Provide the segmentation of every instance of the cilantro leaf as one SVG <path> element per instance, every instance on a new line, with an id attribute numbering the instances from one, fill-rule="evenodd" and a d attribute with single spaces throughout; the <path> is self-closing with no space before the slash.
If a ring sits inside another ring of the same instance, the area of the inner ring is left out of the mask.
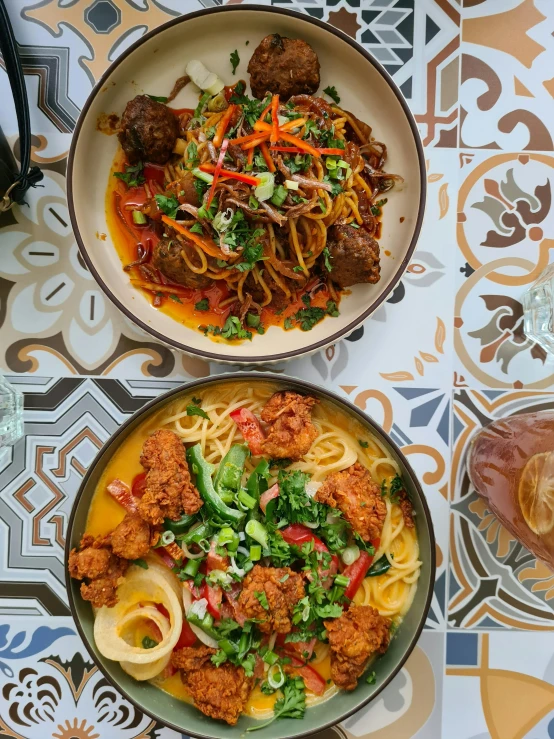
<path id="1" fill-rule="evenodd" d="M 336 86 L 327 86 L 329 87 L 324 88 L 323 92 L 329 96 L 337 105 L 340 103 L 340 98 L 335 87 Z"/>
<path id="2" fill-rule="evenodd" d="M 203 298 L 195 304 L 194 309 L 200 311 L 208 311 L 210 306 L 209 307 L 209 302 L 208 298 Z"/>
<path id="3" fill-rule="evenodd" d="M 322 505 L 310 498 L 306 492 L 306 485 L 310 479 L 310 475 L 298 470 L 288 471 L 278 470 L 279 496 L 277 500 L 276 511 L 277 515 L 285 519 L 290 523 L 317 522 L 321 520 Z"/>
<path id="4" fill-rule="evenodd" d="M 199 233 L 197 234 L 203 235 L 203 231 L 202 227 L 200 223 L 196 222 L 189 230 L 194 233 Z"/>
<path id="5" fill-rule="evenodd" d="M 326 245 L 324 248 L 322 253 L 324 258 L 324 263 L 325 267 L 328 272 L 331 272 L 333 268 L 331 264 L 331 254 L 329 249 Z"/>
<path id="6" fill-rule="evenodd" d="M 198 406 L 193 404 L 189 404 L 186 408 L 186 412 L 188 416 L 199 416 L 205 419 L 209 420 L 209 417 L 204 410 L 203 410 Z"/>
<path id="7" fill-rule="evenodd" d="M 145 182 L 145 178 L 143 174 L 143 162 L 138 162 L 137 164 L 132 166 L 128 165 L 125 168 L 125 172 L 114 172 L 113 175 L 127 184 L 128 187 L 135 187 Z"/>
<path id="8" fill-rule="evenodd" d="M 179 303 L 183 303 L 182 302 L 178 295 L 174 294 L 170 294 L 169 297 L 171 299 L 175 302 Z"/>
<path id="9" fill-rule="evenodd" d="M 264 610 L 268 611 L 269 610 L 269 606 L 266 594 L 262 590 L 261 592 L 257 591 L 254 594 L 254 595 Z"/>
<path id="10" fill-rule="evenodd" d="M 304 717 L 306 707 L 305 686 L 303 678 L 287 676 L 284 687 L 282 688 L 283 696 L 275 702 L 273 717 L 264 723 L 247 728 L 247 731 L 254 731 L 265 727 L 269 725 L 278 718 L 287 718 L 300 719 Z"/>
<path id="11" fill-rule="evenodd" d="M 155 199 L 159 209 L 171 218 L 174 219 L 176 218 L 176 214 L 179 207 L 179 202 L 175 196 L 167 196 L 159 194 L 155 194 Z"/>
<path id="12" fill-rule="evenodd" d="M 144 569 L 149 569 L 148 563 L 143 559 L 137 559 L 132 561 L 132 563 Z"/>
<path id="13" fill-rule="evenodd" d="M 221 649 L 211 656 L 211 662 L 216 665 L 217 668 L 227 660 L 227 656 L 225 652 Z"/>
<path id="14" fill-rule="evenodd" d="M 376 673 L 377 672 L 373 671 L 366 677 L 366 683 L 372 685 L 376 683 Z"/>
<path id="15" fill-rule="evenodd" d="M 229 316 L 226 321 L 224 327 L 219 332 L 225 339 L 236 339 L 240 340 L 245 339 L 252 340 L 252 333 L 243 328 L 238 317 L 234 316 Z M 214 331 L 214 335 L 218 334 Z"/>
<path id="16" fill-rule="evenodd" d="M 163 96 L 156 96 L 148 94 L 147 93 L 147 97 L 154 101 L 161 103 L 167 103 L 168 99 L 167 97 Z"/>
<path id="17" fill-rule="evenodd" d="M 330 185 L 331 185 L 331 196 L 335 197 L 341 193 L 343 189 L 339 182 L 332 180 L 328 175 L 324 175 L 323 181 Z"/>
<path id="18" fill-rule="evenodd" d="M 251 652 L 240 663 L 244 670 L 246 678 L 253 677 L 256 659 L 255 654 Z"/>
<path id="19" fill-rule="evenodd" d="M 156 647 L 158 644 L 158 642 L 148 636 L 145 636 L 142 640 L 142 645 L 143 649 L 150 649 Z"/>
<path id="20" fill-rule="evenodd" d="M 369 447 L 369 442 L 364 440 L 359 439 L 358 441 L 360 446 L 365 449 Z"/>
<path id="21" fill-rule="evenodd" d="M 198 151 L 196 143 L 192 140 L 188 145 L 186 150 L 188 163 L 190 165 L 193 167 L 199 163 Z"/>
<path id="22" fill-rule="evenodd" d="M 237 67 L 240 63 L 240 58 L 237 50 L 235 49 L 230 55 L 230 61 L 232 68 L 232 70 L 233 76 L 236 72 Z"/>

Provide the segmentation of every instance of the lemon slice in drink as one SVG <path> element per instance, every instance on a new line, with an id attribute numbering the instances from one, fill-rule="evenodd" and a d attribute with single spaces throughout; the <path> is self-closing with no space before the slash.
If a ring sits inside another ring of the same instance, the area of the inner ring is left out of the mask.
<path id="1" fill-rule="evenodd" d="M 539 535 L 544 535 L 551 531 L 554 526 L 554 452 L 537 453 L 529 459 L 520 478 L 518 496 L 521 511 L 526 522 L 532 531 Z"/>

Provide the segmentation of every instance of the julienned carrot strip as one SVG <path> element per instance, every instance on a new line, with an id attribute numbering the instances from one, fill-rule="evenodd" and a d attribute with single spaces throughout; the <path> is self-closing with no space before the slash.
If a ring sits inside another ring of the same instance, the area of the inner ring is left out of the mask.
<path id="1" fill-rule="evenodd" d="M 263 122 L 267 114 L 271 107 L 272 103 L 271 99 L 270 101 L 266 107 L 265 107 L 258 120 Z"/>
<path id="2" fill-rule="evenodd" d="M 259 121 L 256 121 L 253 127 L 255 131 L 271 133 L 272 129 L 272 128 L 271 124 L 269 124 L 261 120 L 257 120 Z"/>
<path id="3" fill-rule="evenodd" d="M 162 215 L 162 220 L 164 223 L 196 244 L 206 253 L 211 256 L 224 260 L 228 260 L 229 257 L 223 253 L 215 243 L 210 239 L 203 237 L 198 234 L 194 233 L 166 215 Z"/>
<path id="4" fill-rule="evenodd" d="M 207 198 L 206 203 L 206 207 L 209 208 L 213 199 L 215 195 L 215 190 L 220 171 L 223 165 L 224 158 L 228 147 L 229 143 L 228 139 L 224 139 L 222 143 L 215 169 L 213 175 L 213 179 Z"/>
<path id="5" fill-rule="evenodd" d="M 213 145 L 217 147 L 221 146 L 225 133 L 229 125 L 231 119 L 236 108 L 235 104 L 230 104 L 225 113 L 218 123 L 215 134 L 213 140 Z"/>
<path id="6" fill-rule="evenodd" d="M 252 167 L 254 155 L 254 148 L 252 148 L 248 150 L 247 160 L 247 164 Z"/>
<path id="7" fill-rule="evenodd" d="M 260 134 L 257 138 L 250 141 L 242 145 L 242 150 L 247 150 L 251 148 L 255 148 L 257 146 L 261 143 L 269 139 L 269 132 L 264 134 Z"/>
<path id="8" fill-rule="evenodd" d="M 207 173 L 213 173 L 216 167 L 216 165 L 212 163 L 208 162 L 202 164 L 200 164 L 199 167 L 200 170 Z"/>
<path id="9" fill-rule="evenodd" d="M 322 148 L 316 147 L 317 151 L 321 154 L 330 155 L 344 155 L 345 151 L 344 149 L 332 148 Z M 304 150 L 297 147 L 270 146 L 271 151 L 276 151 L 292 153 L 303 153 Z"/>
<path id="10" fill-rule="evenodd" d="M 272 127 L 270 139 L 270 143 L 275 143 L 278 141 L 279 133 L 278 107 L 279 105 L 279 95 L 273 95 L 271 103 L 271 111 Z"/>
<path id="11" fill-rule="evenodd" d="M 245 143 L 249 141 L 251 141 L 256 138 L 259 138 L 260 134 L 259 132 L 254 132 L 254 133 L 243 136 L 233 139 L 229 140 L 231 144 L 240 144 Z"/>
<path id="12" fill-rule="evenodd" d="M 218 171 L 221 178 L 225 177 L 235 179 L 244 182 L 253 186 L 256 186 L 260 184 L 260 179 L 256 176 L 233 171 L 222 168 Z M 213 163 L 204 163 L 199 166 L 199 170 L 209 173 L 213 173 L 216 167 Z"/>
<path id="13" fill-rule="evenodd" d="M 281 132 L 280 134 L 280 138 L 286 141 L 291 143 L 309 153 L 313 156 L 317 157 L 321 156 L 318 150 L 303 140 L 297 137 L 290 134 Z"/>
<path id="14" fill-rule="evenodd" d="M 271 157 L 266 142 L 261 142 L 259 146 L 262 153 L 263 157 L 270 172 L 276 172 L 276 167 Z"/>
<path id="15" fill-rule="evenodd" d="M 297 118 L 299 119 L 294 119 L 280 126 L 280 130 L 286 132 L 297 127 L 300 127 L 308 121 L 304 118 Z"/>

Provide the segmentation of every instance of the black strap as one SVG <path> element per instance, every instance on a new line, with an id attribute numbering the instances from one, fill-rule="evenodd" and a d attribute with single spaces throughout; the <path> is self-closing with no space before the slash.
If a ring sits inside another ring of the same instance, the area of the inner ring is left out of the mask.
<path id="1" fill-rule="evenodd" d="M 21 203 L 27 190 L 38 183 L 44 177 L 41 171 L 37 166 L 30 167 L 31 155 L 31 135 L 29 110 L 27 94 L 23 72 L 14 35 L 4 1 L 0 0 L 0 47 L 12 91 L 17 116 L 19 132 L 20 166 L 20 173 L 14 173 L 12 184 L 15 183 L 7 195 L 9 200 Z M 0 210 L 6 209 L 11 206 L 4 195 L 4 208 L 0 200 Z"/>

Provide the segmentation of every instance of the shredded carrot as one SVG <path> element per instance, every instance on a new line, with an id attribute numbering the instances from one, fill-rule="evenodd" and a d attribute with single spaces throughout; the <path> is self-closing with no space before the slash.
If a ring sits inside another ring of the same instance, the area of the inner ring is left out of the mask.
<path id="1" fill-rule="evenodd" d="M 294 119 L 280 126 L 280 131 L 285 132 L 289 131 L 294 128 L 303 126 L 308 120 L 304 118 L 297 118 L 299 119 Z"/>
<path id="2" fill-rule="evenodd" d="M 199 235 L 191 231 L 166 215 L 162 215 L 162 221 L 166 224 L 185 237 L 196 244 L 208 255 L 224 260 L 228 260 L 229 257 L 222 252 L 213 240 Z"/>
<path id="3" fill-rule="evenodd" d="M 317 157 L 321 156 L 318 150 L 303 140 L 293 135 L 286 133 L 281 133 L 280 138 L 302 149 L 313 156 Z"/>
<path id="4" fill-rule="evenodd" d="M 272 104 L 272 101 L 270 101 L 266 107 L 264 109 L 258 120 L 263 122 L 264 121 L 266 116 L 270 109 Z"/>
<path id="5" fill-rule="evenodd" d="M 209 208 L 215 195 L 215 190 L 220 171 L 222 167 L 225 156 L 229 143 L 229 139 L 224 139 L 221 146 L 218 158 L 215 169 L 213 173 L 213 178 L 212 182 L 207 198 L 206 203 L 206 207 Z"/>
<path id="6" fill-rule="evenodd" d="M 219 122 L 217 126 L 216 132 L 213 139 L 213 145 L 216 147 L 220 147 L 224 137 L 226 131 L 228 127 L 236 108 L 235 104 L 230 104 L 225 113 Z"/>
<path id="7" fill-rule="evenodd" d="M 269 132 L 264 134 L 260 134 L 257 138 L 243 144 L 241 148 L 244 150 L 247 150 L 251 148 L 255 148 L 257 146 L 261 143 L 269 139 Z"/>
<path id="8" fill-rule="evenodd" d="M 237 172 L 221 168 L 219 174 L 221 178 L 230 178 L 238 180 L 257 187 L 260 183 L 260 179 L 255 176 L 239 172 Z M 199 170 L 209 173 L 214 172 L 216 165 L 209 163 L 199 165 Z"/>
<path id="9" fill-rule="evenodd" d="M 270 172 L 276 172 L 276 167 L 270 155 L 266 142 L 262 142 L 259 146 L 267 166 Z"/>
<path id="10" fill-rule="evenodd" d="M 242 144 L 253 140 L 260 137 L 260 132 L 255 132 L 244 136 L 229 140 L 231 144 Z"/>
<path id="11" fill-rule="evenodd" d="M 252 167 L 254 155 L 254 148 L 252 148 L 248 150 L 247 160 L 247 164 Z"/>
<path id="12" fill-rule="evenodd" d="M 277 94 L 272 96 L 271 107 L 272 129 L 271 131 L 270 142 L 275 144 L 278 140 L 279 128 L 278 112 L 279 100 L 279 95 Z"/>

